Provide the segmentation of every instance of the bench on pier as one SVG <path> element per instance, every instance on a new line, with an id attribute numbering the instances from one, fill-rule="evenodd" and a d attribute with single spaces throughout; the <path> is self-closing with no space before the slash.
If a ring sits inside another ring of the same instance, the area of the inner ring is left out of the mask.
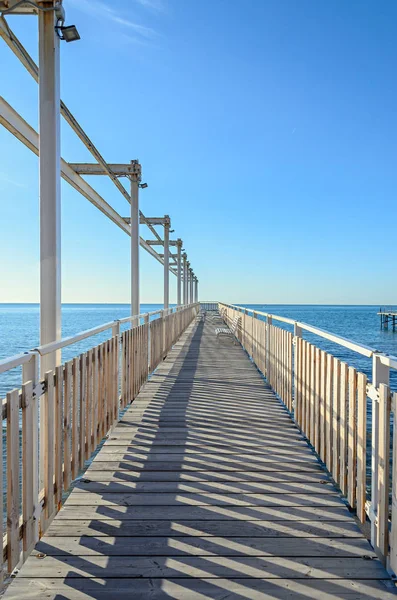
<path id="1" fill-rule="evenodd" d="M 239 316 L 235 316 L 230 326 L 231 327 L 224 327 L 216 328 L 215 331 L 216 336 L 219 341 L 219 336 L 223 336 L 223 335 L 235 338 L 236 336 L 240 318 Z"/>

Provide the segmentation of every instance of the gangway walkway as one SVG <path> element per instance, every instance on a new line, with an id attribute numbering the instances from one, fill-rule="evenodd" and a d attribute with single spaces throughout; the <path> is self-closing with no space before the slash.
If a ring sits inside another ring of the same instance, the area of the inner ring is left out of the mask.
<path id="1" fill-rule="evenodd" d="M 388 600 L 395 597 L 394 587 L 323 468 L 290 417 L 240 345 L 215 340 L 214 323 L 208 320 L 191 324 L 157 370 L 107 440 L 22 569 L 5 594 L 6 600 L 73 600 L 133 598 L 195 600 L 210 598 L 221 600 L 288 598 L 326 600 L 335 598 Z"/>

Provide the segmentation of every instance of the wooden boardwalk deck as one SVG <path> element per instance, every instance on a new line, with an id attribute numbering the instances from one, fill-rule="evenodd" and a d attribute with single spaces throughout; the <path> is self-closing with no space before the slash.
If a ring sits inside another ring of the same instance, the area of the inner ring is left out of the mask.
<path id="1" fill-rule="evenodd" d="M 212 322 L 192 324 L 146 385 L 92 463 L 41 541 L 5 594 L 5 599 L 42 600 L 76 600 L 124 598 L 198 600 L 207 598 L 268 600 L 272 598 L 305 599 L 395 599 L 394 587 L 321 466 L 288 415 L 240 346 L 216 342 Z"/>

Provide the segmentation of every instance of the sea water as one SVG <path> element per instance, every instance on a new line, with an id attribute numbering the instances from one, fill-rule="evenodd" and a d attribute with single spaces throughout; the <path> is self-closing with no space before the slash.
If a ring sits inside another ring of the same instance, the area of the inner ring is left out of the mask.
<path id="1" fill-rule="evenodd" d="M 393 332 L 390 326 L 388 330 L 380 328 L 380 318 L 377 314 L 379 306 L 306 305 L 270 304 L 250 304 L 244 306 L 260 311 L 291 318 L 297 321 L 304 322 L 392 355 L 397 355 L 397 331 Z M 39 342 L 39 304 L 0 304 L 0 360 L 24 352 L 37 346 Z M 129 316 L 131 307 L 127 304 L 63 304 L 62 309 L 62 337 L 66 337 L 117 319 Z M 371 360 L 348 349 L 308 333 L 304 333 L 304 338 L 371 377 Z M 93 337 L 81 341 L 62 350 L 62 361 L 68 360 L 108 338 L 110 329 Z M 21 369 L 15 369 L 0 376 L 0 398 L 4 397 L 7 391 L 20 386 L 21 380 Z M 141 313 L 156 311 L 163 307 L 159 304 L 141 304 Z M 397 372 L 391 371 L 391 387 L 397 390 Z M 279 326 L 291 330 L 290 326 L 274 321 Z M 128 327 L 127 323 L 122 329 Z"/>

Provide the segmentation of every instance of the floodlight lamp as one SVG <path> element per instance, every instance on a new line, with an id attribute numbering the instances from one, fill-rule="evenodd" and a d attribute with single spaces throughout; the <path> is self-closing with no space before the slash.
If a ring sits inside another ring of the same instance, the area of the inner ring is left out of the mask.
<path id="1" fill-rule="evenodd" d="M 148 184 L 146 183 L 143 183 L 139 184 L 139 187 L 142 189 L 144 189 L 148 187 Z"/>
<path id="2" fill-rule="evenodd" d="M 176 231 L 174 230 L 170 230 L 169 233 L 173 233 Z"/>
<path id="3" fill-rule="evenodd" d="M 75 25 L 65 26 L 62 25 L 57 27 L 58 34 L 60 38 L 68 43 L 71 42 L 76 41 L 80 39 L 80 36 L 77 29 Z"/>

